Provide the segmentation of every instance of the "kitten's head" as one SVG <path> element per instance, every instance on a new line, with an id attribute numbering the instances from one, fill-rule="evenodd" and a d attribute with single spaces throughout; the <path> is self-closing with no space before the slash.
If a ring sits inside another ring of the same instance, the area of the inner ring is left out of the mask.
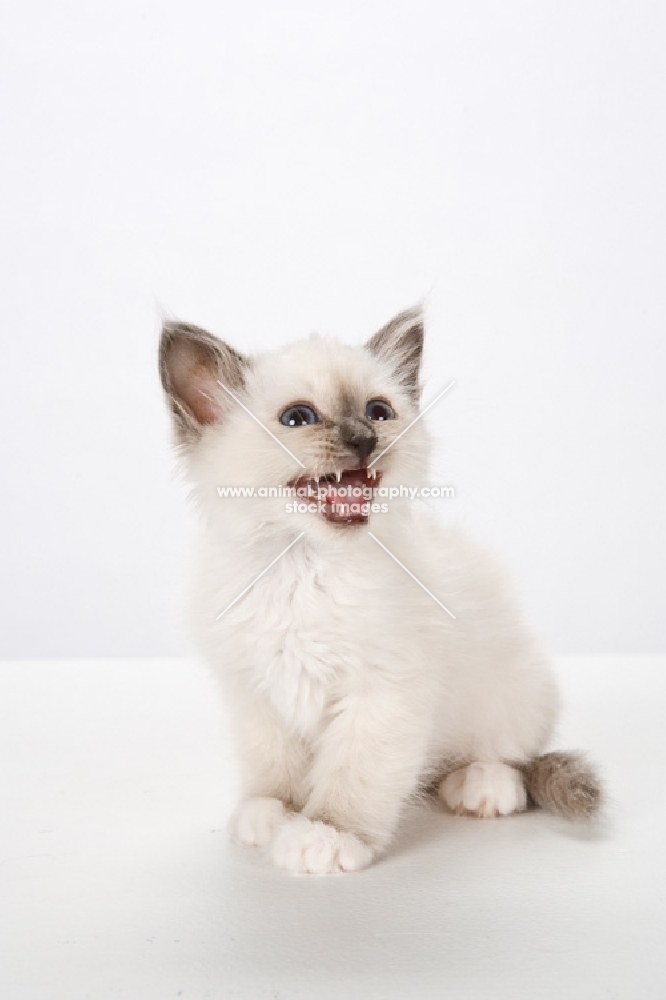
<path id="1" fill-rule="evenodd" d="M 382 504 L 381 495 L 368 500 L 369 489 L 422 483 L 427 457 L 427 439 L 420 421 L 402 435 L 418 414 L 420 391 L 419 378 L 423 338 L 423 317 L 417 308 L 398 315 L 361 347 L 348 347 L 336 341 L 314 337 L 250 359 L 200 328 L 175 322 L 165 323 L 160 346 L 160 375 L 173 415 L 176 435 L 201 501 L 223 518 L 230 515 L 253 526 L 278 528 L 286 525 L 311 533 L 352 533 L 375 516 L 369 504 Z M 254 496 L 219 496 L 228 487 L 254 489 Z M 301 494 L 290 498 L 280 491 L 292 487 Z"/>

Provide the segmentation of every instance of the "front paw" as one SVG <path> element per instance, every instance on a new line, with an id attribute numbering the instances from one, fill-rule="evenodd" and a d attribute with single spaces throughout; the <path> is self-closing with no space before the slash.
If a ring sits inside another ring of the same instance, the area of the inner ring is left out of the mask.
<path id="1" fill-rule="evenodd" d="M 229 831 L 232 838 L 235 842 L 243 846 L 253 846 L 265 848 L 270 845 L 279 829 L 286 820 L 287 815 L 284 804 L 280 800 L 270 797 L 254 797 L 246 800 L 239 805 L 232 816 L 229 825 Z"/>
<path id="2" fill-rule="evenodd" d="M 277 867 L 293 873 L 327 874 L 359 870 L 369 865 L 373 856 L 373 850 L 355 835 L 338 831 L 334 827 L 319 821 L 312 821 L 301 815 L 289 819 L 278 832 L 272 850 L 272 860 Z"/>

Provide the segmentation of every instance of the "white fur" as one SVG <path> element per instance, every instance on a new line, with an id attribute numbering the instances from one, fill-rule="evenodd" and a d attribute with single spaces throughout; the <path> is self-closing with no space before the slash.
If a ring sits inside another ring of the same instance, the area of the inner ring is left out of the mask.
<path id="1" fill-rule="evenodd" d="M 522 775 L 519 771 L 503 763 L 496 762 L 474 762 L 447 775 L 440 784 L 439 793 L 449 809 L 457 813 L 465 812 L 474 814 L 482 818 L 490 818 L 524 810 L 527 804 L 527 798 Z"/>
<path id="2" fill-rule="evenodd" d="M 255 797 L 240 803 L 230 820 L 229 827 L 230 833 L 233 839 L 242 846 L 255 846 L 263 848 L 272 843 L 277 831 L 286 821 L 286 814 L 284 803 L 278 799 L 267 797 Z"/>
<path id="3" fill-rule="evenodd" d="M 504 813 L 525 807 L 521 776 L 499 762 L 528 760 L 545 750 L 557 712 L 557 696 L 549 665 L 520 621 L 501 570 L 456 529 L 445 528 L 416 502 L 392 501 L 388 514 L 371 515 L 369 528 L 456 616 L 455 622 L 369 536 L 364 527 L 339 528 L 315 514 L 286 514 L 284 499 L 219 499 L 217 485 L 284 485 L 303 471 L 238 405 L 220 397 L 221 423 L 205 427 L 200 441 L 191 447 L 188 459 L 202 518 L 191 596 L 191 619 L 201 649 L 222 682 L 236 732 L 244 797 L 263 800 L 243 805 L 233 824 L 239 842 L 269 847 L 275 864 L 290 871 L 320 873 L 361 868 L 392 842 L 405 802 L 424 785 L 439 781 L 453 763 L 484 761 L 481 769 L 460 771 L 445 780 L 442 795 L 452 809 Z M 324 412 L 334 409 L 342 386 L 360 400 L 378 395 L 391 400 L 399 418 L 379 425 L 377 454 L 412 420 L 417 410 L 393 377 L 389 365 L 362 349 L 314 339 L 256 359 L 247 377 L 243 401 L 316 475 L 349 461 L 324 450 L 306 428 L 285 428 L 277 419 L 282 408 L 297 400 L 311 400 Z M 420 420 L 378 462 L 383 485 L 427 483 L 428 440 Z M 302 530 L 306 534 L 218 621 L 217 617 Z M 285 818 L 275 800 L 298 812 Z"/>
<path id="4" fill-rule="evenodd" d="M 301 815 L 296 815 L 281 828 L 276 838 L 271 851 L 272 860 L 277 867 L 294 874 L 327 874 L 354 871 L 369 866 L 373 856 L 373 850 L 352 834 L 340 832 L 330 825 L 317 821 L 312 821 Z"/>

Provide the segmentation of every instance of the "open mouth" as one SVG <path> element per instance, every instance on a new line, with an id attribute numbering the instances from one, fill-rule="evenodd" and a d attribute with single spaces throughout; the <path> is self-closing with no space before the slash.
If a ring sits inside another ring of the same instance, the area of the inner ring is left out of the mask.
<path id="1" fill-rule="evenodd" d="M 379 486 L 381 479 L 381 473 L 374 469 L 358 468 L 320 476 L 316 478 L 302 477 L 288 483 L 298 491 L 299 496 L 311 502 L 316 502 L 318 511 L 326 521 L 340 525 L 362 525 L 368 523 L 368 516 L 373 499 L 373 490 Z"/>

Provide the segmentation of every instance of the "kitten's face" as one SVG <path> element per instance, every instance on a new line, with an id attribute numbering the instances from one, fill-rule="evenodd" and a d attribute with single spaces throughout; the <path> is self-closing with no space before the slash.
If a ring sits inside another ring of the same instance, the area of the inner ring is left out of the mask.
<path id="1" fill-rule="evenodd" d="M 167 323 L 162 336 L 160 369 L 174 414 L 178 439 L 189 459 L 189 469 L 201 495 L 222 518 L 231 516 L 251 526 L 278 527 L 288 524 L 297 531 L 352 534 L 383 512 L 373 513 L 371 504 L 381 505 L 383 498 L 370 495 L 369 489 L 422 482 L 428 444 L 420 422 L 400 437 L 418 413 L 418 380 L 422 343 L 421 313 L 411 312 L 398 316 L 363 347 L 354 348 L 316 337 L 249 360 L 197 328 Z M 254 488 L 255 496 L 219 497 L 218 487 Z M 301 496 L 275 495 L 279 488 L 295 487 Z"/>

